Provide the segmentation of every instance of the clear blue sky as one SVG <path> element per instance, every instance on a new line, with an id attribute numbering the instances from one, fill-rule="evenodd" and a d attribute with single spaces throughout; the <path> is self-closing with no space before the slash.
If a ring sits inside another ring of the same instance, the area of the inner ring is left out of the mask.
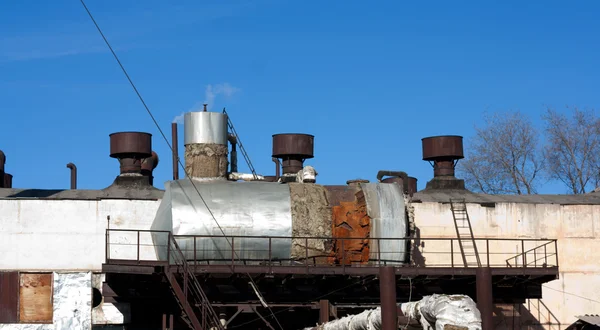
<path id="1" fill-rule="evenodd" d="M 421 137 L 443 134 L 471 136 L 482 111 L 517 108 L 537 118 L 545 104 L 599 107 L 600 6 L 598 1 L 559 2 L 555 1 L 435 2 L 367 1 L 142 1 L 86 0 L 168 137 L 173 118 L 205 101 L 207 85 L 213 86 L 212 109 L 227 108 L 259 173 L 269 175 L 275 172 L 270 158 L 272 133 L 295 132 L 315 134 L 315 159 L 309 161 L 319 172 L 318 182 L 326 184 L 344 184 L 347 179 L 362 178 L 373 180 L 379 169 L 403 170 L 418 178 L 421 189 L 433 174 L 429 164 L 421 160 Z M 155 185 L 160 188 L 172 176 L 169 150 L 78 1 L 0 1 L 0 147 L 7 155 L 6 171 L 14 175 L 15 188 L 69 188 L 69 172 L 65 164 L 73 161 L 79 168 L 79 188 L 97 189 L 110 185 L 119 171 L 118 161 L 109 157 L 109 133 L 136 130 L 153 133 L 153 147 L 162 159 L 155 173 Z M 550 185 L 541 192 L 565 192 L 561 186 Z"/>

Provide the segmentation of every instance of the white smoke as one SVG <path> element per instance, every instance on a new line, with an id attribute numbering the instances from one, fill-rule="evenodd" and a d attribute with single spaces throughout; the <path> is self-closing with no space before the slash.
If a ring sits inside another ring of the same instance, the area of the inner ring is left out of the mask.
<path id="1" fill-rule="evenodd" d="M 210 84 L 206 86 L 205 91 L 205 97 L 204 102 L 200 103 L 196 103 L 189 111 L 201 111 L 203 108 L 203 104 L 207 104 L 207 109 L 210 110 L 214 104 L 216 98 L 221 95 L 226 99 L 230 98 L 235 94 L 240 91 L 240 89 L 231 85 L 228 83 L 222 83 L 220 84 Z M 173 119 L 173 123 L 183 124 L 184 116 L 185 111 L 180 114 Z"/>

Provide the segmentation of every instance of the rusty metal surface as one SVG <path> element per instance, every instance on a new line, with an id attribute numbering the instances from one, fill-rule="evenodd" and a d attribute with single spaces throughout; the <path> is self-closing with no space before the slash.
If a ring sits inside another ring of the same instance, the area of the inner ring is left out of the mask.
<path id="1" fill-rule="evenodd" d="M 159 162 L 159 158 L 156 152 L 152 150 L 152 156 L 144 159 L 141 162 L 141 173 L 143 176 L 147 176 L 149 179 L 149 184 L 153 186 L 153 171 L 157 166 Z"/>
<path id="2" fill-rule="evenodd" d="M 351 202 L 355 200 L 355 194 L 360 190 L 360 186 L 348 185 L 328 185 L 323 187 L 325 187 L 327 191 L 327 196 L 330 206 L 338 206 L 342 202 Z"/>
<path id="3" fill-rule="evenodd" d="M 13 323 L 18 322 L 18 310 L 19 288 L 19 276 L 18 272 L 0 272 L 0 323 Z"/>
<path id="4" fill-rule="evenodd" d="M 65 166 L 70 169 L 70 189 L 75 190 L 73 189 L 77 189 L 77 169 L 76 165 L 72 163 L 69 163 Z"/>
<path id="5" fill-rule="evenodd" d="M 414 196 L 412 195 L 418 191 L 417 180 L 418 182 L 417 178 L 413 177 L 408 177 L 408 191 L 409 195 Z"/>
<path id="6" fill-rule="evenodd" d="M 367 214 L 367 207 L 362 190 L 355 193 L 354 201 L 347 202 L 341 201 L 339 205 L 332 207 L 332 236 L 336 238 L 334 242 L 334 256 L 331 262 L 338 264 L 364 264 L 369 261 L 371 228 L 371 219 Z"/>
<path id="7" fill-rule="evenodd" d="M 3 172 L 5 169 L 6 157 L 3 151 L 1 149 L 0 152 L 0 172 Z"/>
<path id="8" fill-rule="evenodd" d="M 178 124 L 174 122 L 171 126 L 172 130 L 172 160 L 173 180 L 178 180 L 179 178 L 179 168 L 178 147 L 178 128 L 177 126 Z"/>
<path id="9" fill-rule="evenodd" d="M 53 306 L 52 285 L 53 287 L 52 273 L 20 273 L 19 312 L 19 320 L 23 323 L 52 323 L 53 317 Z"/>
<path id="10" fill-rule="evenodd" d="M 272 157 L 283 158 L 290 156 L 298 156 L 303 159 L 314 158 L 314 136 L 309 134 L 275 134 L 273 137 L 273 148 Z"/>
<path id="11" fill-rule="evenodd" d="M 110 157 L 116 158 L 120 158 L 126 155 L 135 155 L 140 158 L 152 157 L 152 142 L 150 133 L 138 132 L 117 132 L 109 135 L 110 139 Z"/>
<path id="12" fill-rule="evenodd" d="M 6 173 L 4 173 L 3 178 L 3 187 L 6 188 L 12 188 L 13 175 Z M 1 171 L 0 173 L 2 173 Z"/>
<path id="13" fill-rule="evenodd" d="M 437 136 L 427 137 L 422 139 L 422 148 L 423 160 L 434 160 L 442 158 L 453 159 L 460 159 L 464 158 L 463 149 L 463 136 L 448 135 L 446 136 Z"/>

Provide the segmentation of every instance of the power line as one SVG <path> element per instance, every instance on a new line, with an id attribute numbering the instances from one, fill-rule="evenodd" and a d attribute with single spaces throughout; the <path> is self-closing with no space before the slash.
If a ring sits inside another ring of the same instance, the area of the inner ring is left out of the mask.
<path id="1" fill-rule="evenodd" d="M 162 136 L 171 151 L 173 151 L 173 147 L 170 143 L 157 121 L 138 90 L 131 78 L 104 34 L 85 3 L 84 0 L 80 0 L 81 3 L 109 49 L 141 102 Z M 241 260 L 238 254 L 234 250 L 233 244 L 230 242 L 211 209 L 210 208 L 197 187 L 186 170 L 179 157 L 177 157 L 177 162 L 184 170 L 185 176 L 190 182 L 209 213 L 231 248 L 238 260 Z M 281 330 L 283 330 L 283 327 L 269 306 L 267 307 Z M 256 284 L 250 274 L 246 273 L 251 282 L 256 286 Z"/>

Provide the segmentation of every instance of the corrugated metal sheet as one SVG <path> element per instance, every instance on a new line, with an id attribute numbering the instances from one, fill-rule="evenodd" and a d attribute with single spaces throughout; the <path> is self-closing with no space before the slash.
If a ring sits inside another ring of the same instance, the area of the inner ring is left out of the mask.
<path id="1" fill-rule="evenodd" d="M 14 323 L 18 322 L 18 313 L 19 291 L 19 277 L 18 272 L 0 272 L 0 323 Z"/>
<path id="2" fill-rule="evenodd" d="M 578 316 L 576 317 L 580 320 L 587 323 L 592 324 L 590 325 L 600 326 L 600 315 L 591 315 L 585 314 L 587 315 Z"/>
<path id="3" fill-rule="evenodd" d="M 20 273 L 20 288 L 19 318 L 22 323 L 52 323 L 53 309 L 53 299 L 52 292 L 53 282 L 51 273 L 42 274 L 40 273 Z"/>

